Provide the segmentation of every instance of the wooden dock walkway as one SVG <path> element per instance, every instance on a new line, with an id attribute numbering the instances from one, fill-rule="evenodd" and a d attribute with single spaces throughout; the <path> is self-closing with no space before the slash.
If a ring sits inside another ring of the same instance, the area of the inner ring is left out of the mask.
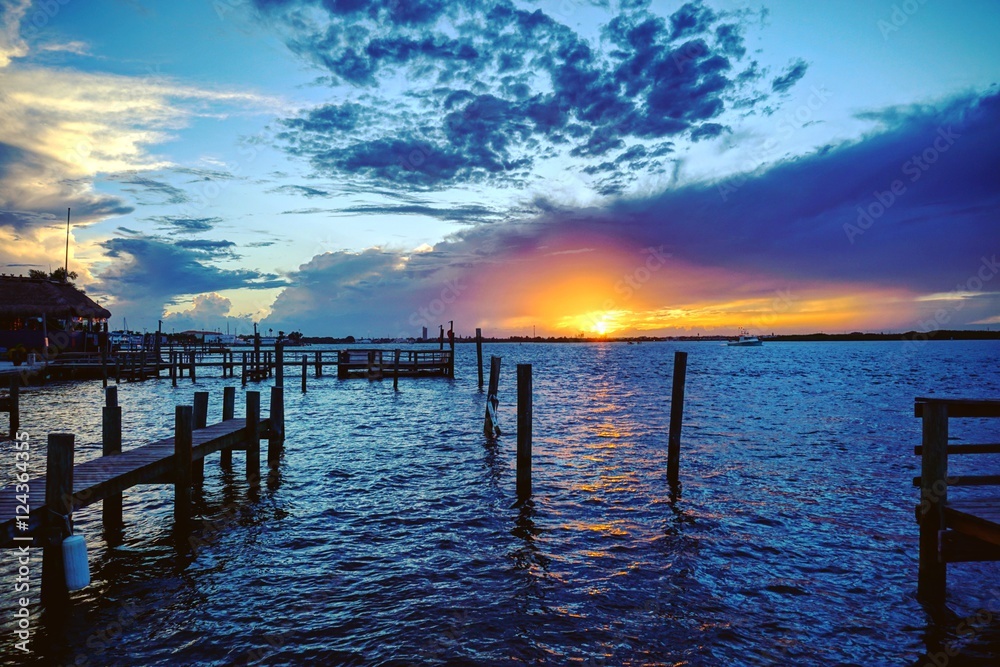
<path id="1" fill-rule="evenodd" d="M 1000 474 L 976 475 L 948 475 L 948 455 L 1000 454 L 1000 444 L 949 444 L 949 420 L 956 418 L 1000 418 L 1000 400 L 937 399 L 917 397 L 915 401 L 915 416 L 922 418 L 922 444 L 914 448 L 914 453 L 921 456 L 921 476 L 914 479 L 914 485 L 921 489 L 921 501 L 916 510 L 916 518 L 920 527 L 918 596 L 932 603 L 944 602 L 946 592 L 946 572 L 948 563 L 979 561 L 1000 561 L 1000 492 L 995 488 L 991 491 L 966 493 L 960 498 L 949 498 L 948 489 L 958 487 L 1000 487 Z"/>
<path id="2" fill-rule="evenodd" d="M 355 376 L 378 378 L 386 376 L 393 377 L 439 376 L 446 377 L 454 377 L 454 349 L 425 350 L 351 349 L 339 351 L 337 361 L 338 377 L 343 379 Z"/>
<path id="3" fill-rule="evenodd" d="M 235 387 L 226 387 L 223 394 L 222 421 L 207 425 L 208 392 L 195 392 L 193 406 L 176 406 L 174 435 L 125 451 L 121 451 L 121 408 L 117 403 L 117 387 L 108 387 L 106 405 L 103 409 L 102 457 L 74 465 L 74 436 L 70 434 L 48 434 L 46 475 L 21 479 L 0 490 L 0 547 L 43 547 L 42 601 L 66 598 L 65 581 L 62 574 L 61 541 L 68 536 L 74 510 L 103 500 L 104 535 L 111 537 L 122 530 L 122 492 L 139 484 L 168 484 L 174 486 L 174 518 L 179 530 L 190 529 L 191 505 L 191 488 L 203 484 L 205 458 L 215 452 L 222 452 L 222 464 L 231 464 L 231 451 L 246 450 L 246 476 L 252 486 L 260 486 L 261 438 L 268 439 L 267 458 L 269 465 L 277 465 L 284 442 L 283 387 L 271 387 L 270 417 L 260 419 L 260 392 L 246 391 L 246 418 L 235 418 Z M 14 457 L 23 464 L 24 475 L 37 465 L 31 463 L 40 459 L 42 444 L 17 436 L 14 445 Z"/>

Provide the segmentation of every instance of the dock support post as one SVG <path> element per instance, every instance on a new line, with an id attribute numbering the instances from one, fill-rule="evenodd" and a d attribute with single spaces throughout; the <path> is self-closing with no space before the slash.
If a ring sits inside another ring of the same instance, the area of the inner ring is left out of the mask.
<path id="1" fill-rule="evenodd" d="M 269 467 L 276 467 L 279 463 L 284 441 L 284 420 L 283 387 L 274 385 L 271 389 L 269 412 L 270 429 L 269 427 L 267 457 Z"/>
<path id="2" fill-rule="evenodd" d="M 190 354 L 190 376 L 192 383 L 196 383 L 196 352 L 192 351 Z"/>
<path id="3" fill-rule="evenodd" d="M 531 478 L 532 466 L 532 364 L 518 364 L 516 369 L 517 385 L 517 447 L 516 484 L 518 501 L 528 500 L 532 494 L 532 482 Z"/>
<path id="4" fill-rule="evenodd" d="M 223 390 L 223 412 L 222 417 L 223 421 L 230 420 L 235 418 L 235 387 L 226 386 Z M 228 448 L 220 451 L 220 465 L 224 467 L 230 467 L 232 464 L 232 449 Z"/>
<path id="5" fill-rule="evenodd" d="M 921 496 L 919 531 L 919 556 L 918 597 L 932 603 L 942 603 L 946 598 L 946 564 L 940 561 L 939 548 L 939 533 L 944 527 L 943 512 L 947 499 L 947 461 L 948 419 L 947 404 L 928 402 L 923 405 L 922 422 Z"/>
<path id="6" fill-rule="evenodd" d="M 394 352 L 393 380 L 393 387 L 394 391 L 398 391 L 399 366 L 401 351 L 400 349 L 395 349 Z"/>
<path id="7" fill-rule="evenodd" d="M 247 383 L 247 351 L 242 353 L 241 378 L 241 382 L 244 387 Z"/>
<path id="8" fill-rule="evenodd" d="M 66 582 L 62 551 L 62 540 L 68 536 L 67 530 L 72 516 L 72 491 L 75 435 L 66 433 L 50 433 L 47 439 L 47 467 L 45 497 L 45 503 L 50 511 L 43 520 L 46 530 L 46 538 L 43 549 L 41 603 L 47 607 L 54 607 L 56 611 L 69 600 L 69 593 Z"/>
<path id="9" fill-rule="evenodd" d="M 117 387 L 111 386 L 106 389 L 106 404 L 103 409 L 102 430 L 102 455 L 106 456 L 120 454 L 122 450 L 122 409 L 118 404 Z M 108 495 L 102 502 L 102 515 L 105 538 L 109 544 L 116 544 L 120 542 L 123 530 L 122 503 L 122 493 Z"/>
<path id="10" fill-rule="evenodd" d="M 275 361 L 275 385 L 283 388 L 284 370 L 284 354 L 283 349 L 284 345 L 280 340 L 275 343 L 274 359 Z"/>
<path id="11" fill-rule="evenodd" d="M 11 441 L 15 439 L 20 426 L 20 408 L 19 404 L 20 382 L 20 375 L 16 373 L 10 376 L 9 383 L 9 400 L 10 404 L 9 419 L 9 432 Z"/>
<path id="12" fill-rule="evenodd" d="M 303 353 L 301 360 L 301 387 L 302 393 L 306 393 L 307 389 L 307 371 L 308 355 Z"/>
<path id="13" fill-rule="evenodd" d="M 491 439 L 495 434 L 499 434 L 499 427 L 494 421 L 492 416 L 496 414 L 496 410 L 499 404 L 498 393 L 498 387 L 501 362 L 501 358 L 496 356 L 491 356 L 489 384 L 488 386 L 486 410 L 484 418 L 484 434 Z"/>
<path id="14" fill-rule="evenodd" d="M 190 527 L 191 505 L 193 426 L 193 410 L 191 406 L 175 406 L 174 461 L 174 485 L 175 505 L 174 509 L 175 527 L 181 531 L 185 531 Z"/>
<path id="15" fill-rule="evenodd" d="M 260 443 L 259 434 L 260 408 L 260 391 L 247 391 L 246 399 L 246 475 L 251 487 L 259 486 L 260 480 Z"/>
<path id="16" fill-rule="evenodd" d="M 193 414 L 193 429 L 202 429 L 207 427 L 209 395 L 208 391 L 203 391 L 194 393 Z M 204 457 L 192 461 L 192 482 L 195 487 L 199 488 L 203 485 L 204 479 Z"/>
<path id="17" fill-rule="evenodd" d="M 338 379 L 346 379 L 348 375 L 347 361 L 349 357 L 349 353 L 345 350 L 338 351 L 338 360 L 337 367 Z"/>
<path id="18" fill-rule="evenodd" d="M 176 354 L 173 350 L 168 353 L 169 361 L 169 371 L 171 382 L 173 387 L 177 387 L 177 377 Z"/>
<path id="19" fill-rule="evenodd" d="M 481 328 L 476 328 L 476 348 L 477 356 L 478 378 L 478 386 L 480 391 L 482 391 L 484 382 L 484 373 L 482 347 L 482 333 Z"/>
<path id="20" fill-rule="evenodd" d="M 687 353 L 682 351 L 675 351 L 674 361 L 668 441 L 668 450 L 667 473 L 669 483 L 676 486 L 679 482 L 679 467 L 680 443 L 683 415 L 684 391 L 685 390 Z"/>
<path id="21" fill-rule="evenodd" d="M 315 377 L 318 378 L 322 376 L 322 354 L 319 350 L 315 354 Z"/>

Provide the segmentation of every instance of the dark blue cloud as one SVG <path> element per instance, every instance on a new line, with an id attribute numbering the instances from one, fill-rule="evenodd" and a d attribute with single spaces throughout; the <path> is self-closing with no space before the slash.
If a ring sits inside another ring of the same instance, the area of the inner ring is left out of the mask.
<path id="1" fill-rule="evenodd" d="M 327 177 L 354 178 L 418 190 L 486 180 L 495 185 L 522 185 L 540 158 L 566 155 L 587 162 L 611 163 L 636 140 L 653 141 L 683 137 L 700 140 L 717 136 L 723 129 L 717 119 L 731 102 L 748 109 L 766 99 L 765 91 L 751 91 L 763 75 L 753 65 L 734 73 L 734 62 L 745 57 L 741 16 L 719 15 L 699 2 L 688 3 L 666 18 L 651 13 L 640 3 L 622 7 L 603 29 L 604 42 L 592 43 L 541 10 L 524 10 L 508 0 L 484 0 L 466 3 L 333 2 L 256 0 L 269 21 L 284 20 L 292 49 L 367 93 L 348 103 L 324 105 L 283 121 L 285 128 L 278 138 L 290 153 L 308 159 L 317 173 Z M 421 85 L 407 96 L 420 103 L 408 106 L 377 96 L 381 79 L 402 73 Z M 298 9 L 326 10 L 326 22 L 303 22 Z M 627 182 L 638 174 L 621 173 L 618 180 Z"/>
<path id="2" fill-rule="evenodd" d="M 772 90 L 777 93 L 782 93 L 786 92 L 805 75 L 809 65 L 803 59 L 799 59 L 787 67 L 783 73 L 772 80 Z"/>
<path id="3" fill-rule="evenodd" d="M 159 224 L 161 228 L 170 229 L 176 232 L 191 234 L 206 232 L 211 230 L 218 224 L 222 222 L 222 218 L 217 217 L 195 218 L 176 216 L 153 216 L 150 220 Z"/>
<path id="4" fill-rule="evenodd" d="M 178 297 L 232 289 L 266 289 L 287 285 L 286 281 L 274 274 L 248 269 L 228 270 L 210 264 L 216 253 L 210 248 L 187 242 L 178 243 L 155 237 L 112 237 L 101 244 L 107 257 L 117 260 L 97 276 L 94 292 L 115 297 L 116 304 L 126 304 L 127 311 L 149 317 L 151 313 L 162 313 L 164 305 L 176 303 Z M 217 243 L 228 244 L 228 240 Z"/>

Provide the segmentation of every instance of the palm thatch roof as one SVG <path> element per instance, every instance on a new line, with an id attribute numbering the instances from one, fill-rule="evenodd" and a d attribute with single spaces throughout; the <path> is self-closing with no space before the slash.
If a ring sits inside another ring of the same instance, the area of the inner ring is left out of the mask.
<path id="1" fill-rule="evenodd" d="M 100 306 L 80 290 L 71 284 L 44 279 L 0 275 L 0 315 L 31 317 L 47 316 L 107 319 L 111 318 L 111 313 Z"/>

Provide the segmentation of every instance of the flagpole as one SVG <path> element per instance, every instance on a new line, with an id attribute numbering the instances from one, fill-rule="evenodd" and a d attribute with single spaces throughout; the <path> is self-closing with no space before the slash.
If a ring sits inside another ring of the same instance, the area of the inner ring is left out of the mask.
<path id="1" fill-rule="evenodd" d="M 67 216 L 66 239 L 65 257 L 64 272 L 64 282 L 68 282 L 68 255 L 69 245 L 70 223 L 70 208 L 67 208 Z"/>

